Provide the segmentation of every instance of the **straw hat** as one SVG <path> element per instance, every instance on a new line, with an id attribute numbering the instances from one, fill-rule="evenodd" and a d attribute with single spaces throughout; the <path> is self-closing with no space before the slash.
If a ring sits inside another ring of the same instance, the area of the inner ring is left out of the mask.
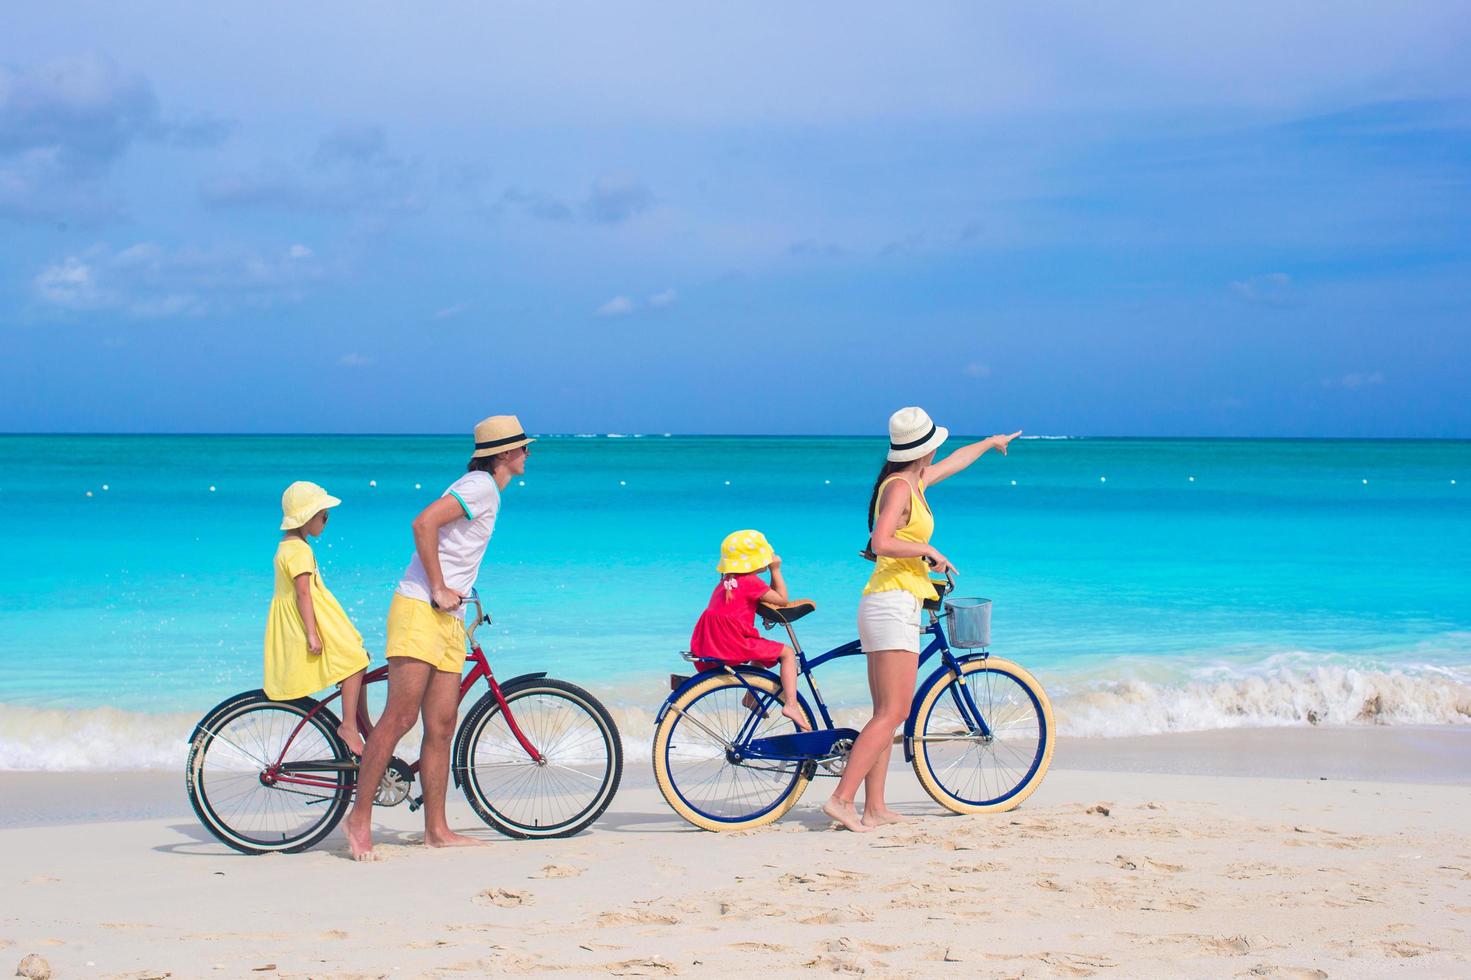
<path id="1" fill-rule="evenodd" d="M 308 481 L 298 481 L 290 485 L 283 494 L 282 499 L 283 518 L 280 530 L 294 530 L 304 525 L 320 511 L 339 505 L 342 501 L 330 495 L 319 485 Z"/>
<path id="2" fill-rule="evenodd" d="M 734 532 L 726 536 L 721 545 L 721 559 L 717 566 L 717 571 L 722 574 L 738 574 L 752 572 L 770 565 L 774 557 L 774 552 L 762 533 L 755 530 L 748 529 Z"/>
<path id="3" fill-rule="evenodd" d="M 509 451 L 526 445 L 536 440 L 527 437 L 519 420 L 513 415 L 500 415 L 486 418 L 476 425 L 474 432 L 475 448 L 471 458 L 490 456 Z"/>
<path id="4" fill-rule="evenodd" d="M 948 437 L 948 429 L 936 426 L 925 411 L 917 407 L 905 407 L 894 413 L 889 420 L 890 445 L 887 460 L 894 462 L 906 462 L 919 459 L 942 445 Z"/>

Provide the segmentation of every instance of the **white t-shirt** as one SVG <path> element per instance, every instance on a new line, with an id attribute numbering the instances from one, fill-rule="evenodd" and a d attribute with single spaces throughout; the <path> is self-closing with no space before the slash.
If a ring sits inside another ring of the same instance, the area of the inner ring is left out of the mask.
<path id="1" fill-rule="evenodd" d="M 463 512 L 462 516 L 440 527 L 438 534 L 438 552 L 445 587 L 461 594 L 468 594 L 475 584 L 484 553 L 493 532 L 500 501 L 499 489 L 490 475 L 482 470 L 467 473 L 452 484 L 442 496 L 451 496 L 458 502 Z M 427 576 L 416 552 L 395 591 L 409 598 L 430 602 L 431 596 Z"/>

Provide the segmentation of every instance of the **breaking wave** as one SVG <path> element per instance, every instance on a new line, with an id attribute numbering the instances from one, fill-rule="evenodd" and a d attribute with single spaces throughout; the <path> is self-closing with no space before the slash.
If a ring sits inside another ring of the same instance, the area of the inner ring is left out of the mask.
<path id="1" fill-rule="evenodd" d="M 1340 664 L 1305 668 L 1282 668 L 1227 677 L 1205 678 L 1176 683 L 1132 679 L 1106 682 L 1069 683 L 1051 692 L 1060 733 L 1074 736 L 1107 737 L 1233 728 L 1324 725 L 1430 725 L 1471 723 L 1471 680 L 1464 671 L 1433 667 L 1410 670 L 1362 670 Z"/>
<path id="2" fill-rule="evenodd" d="M 1115 737 L 1252 727 L 1471 724 L 1471 667 L 1426 666 L 1385 670 L 1361 669 L 1338 663 L 1310 666 L 1269 661 L 1253 670 L 1210 668 L 1185 678 L 1161 676 L 1103 680 L 1094 675 L 1058 676 L 1042 672 L 1060 734 L 1076 737 Z M 69 709 L 0 703 L 0 771 L 182 770 L 187 754 L 187 744 L 198 714 L 129 712 L 112 708 Z M 624 683 L 599 692 L 612 709 L 624 739 L 627 758 L 644 756 L 651 733 L 653 718 L 667 685 Z M 861 726 L 868 712 L 858 697 L 843 697 L 830 704 L 839 725 Z"/>

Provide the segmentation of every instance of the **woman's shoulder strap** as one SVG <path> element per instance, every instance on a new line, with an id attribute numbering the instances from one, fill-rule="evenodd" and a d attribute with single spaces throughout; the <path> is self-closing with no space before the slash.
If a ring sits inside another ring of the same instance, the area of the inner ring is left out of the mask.
<path id="1" fill-rule="evenodd" d="M 875 502 L 874 506 L 875 516 L 879 513 L 882 507 L 883 497 L 887 486 L 896 480 L 904 481 L 909 491 L 912 498 L 914 494 L 914 490 L 913 485 L 908 483 L 907 479 L 901 474 L 896 473 L 891 475 L 883 480 L 880 484 L 875 497 Z"/>

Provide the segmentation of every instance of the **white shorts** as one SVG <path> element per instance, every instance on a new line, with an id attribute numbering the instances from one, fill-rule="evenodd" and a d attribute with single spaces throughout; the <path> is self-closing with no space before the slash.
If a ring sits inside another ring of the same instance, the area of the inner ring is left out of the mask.
<path id="1" fill-rule="evenodd" d="M 892 590 L 866 594 L 861 597 L 858 614 L 858 628 L 861 648 L 866 653 L 881 651 L 906 651 L 919 654 L 921 600 L 908 591 Z"/>

